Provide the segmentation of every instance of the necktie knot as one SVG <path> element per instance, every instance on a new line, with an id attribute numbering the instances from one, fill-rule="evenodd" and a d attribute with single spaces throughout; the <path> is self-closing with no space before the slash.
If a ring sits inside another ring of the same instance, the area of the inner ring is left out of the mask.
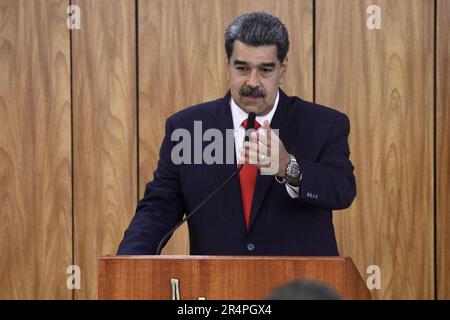
<path id="1" fill-rule="evenodd" d="M 258 130 L 261 126 L 259 122 L 255 120 L 255 124 L 253 129 Z M 244 121 L 243 119 L 242 125 L 245 129 L 247 126 L 247 119 L 245 119 Z"/>

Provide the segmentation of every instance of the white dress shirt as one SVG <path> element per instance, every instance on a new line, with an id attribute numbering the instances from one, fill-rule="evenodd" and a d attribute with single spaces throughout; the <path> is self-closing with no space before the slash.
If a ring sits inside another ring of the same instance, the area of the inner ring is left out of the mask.
<path id="1" fill-rule="evenodd" d="M 245 129 L 242 125 L 242 122 L 248 118 L 248 114 L 243 111 L 235 102 L 232 96 L 230 102 L 231 111 L 233 120 L 234 132 L 235 144 L 236 160 L 239 156 L 239 150 L 242 146 L 244 141 L 245 133 Z M 268 120 L 270 124 L 278 106 L 279 98 L 279 93 L 278 91 L 274 104 L 274 106 L 269 113 L 263 116 L 256 116 L 256 120 L 261 126 L 258 130 L 263 130 L 262 126 L 263 126 L 264 121 Z M 293 198 L 299 198 L 299 187 L 297 187 L 286 184 L 286 189 L 289 195 Z"/>

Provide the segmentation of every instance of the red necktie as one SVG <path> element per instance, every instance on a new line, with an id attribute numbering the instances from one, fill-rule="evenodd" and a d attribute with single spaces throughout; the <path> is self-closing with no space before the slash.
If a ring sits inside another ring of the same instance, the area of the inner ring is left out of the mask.
<path id="1" fill-rule="evenodd" d="M 247 228 L 249 227 L 250 219 L 250 215 L 252 202 L 254 191 L 256 179 L 258 172 L 258 168 L 254 165 L 248 164 L 244 164 L 239 174 L 240 183 L 241 189 L 241 194 L 245 220 Z M 261 125 L 255 120 L 255 132 Z M 247 120 L 244 120 L 242 125 L 245 129 L 247 125 Z"/>

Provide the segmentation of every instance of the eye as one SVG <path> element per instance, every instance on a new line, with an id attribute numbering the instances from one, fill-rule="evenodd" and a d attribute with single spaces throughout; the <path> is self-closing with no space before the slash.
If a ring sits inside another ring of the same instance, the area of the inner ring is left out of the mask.
<path id="1" fill-rule="evenodd" d="M 273 69 L 271 68 L 263 68 L 261 69 L 262 73 L 267 74 L 271 72 L 272 72 Z"/>
<path id="2" fill-rule="evenodd" d="M 248 67 L 244 66 L 236 66 L 236 69 L 239 71 L 247 71 L 248 69 Z"/>

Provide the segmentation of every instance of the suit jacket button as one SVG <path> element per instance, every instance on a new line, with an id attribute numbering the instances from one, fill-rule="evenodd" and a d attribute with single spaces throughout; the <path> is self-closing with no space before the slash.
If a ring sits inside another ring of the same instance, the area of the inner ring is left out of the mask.
<path id="1" fill-rule="evenodd" d="M 247 246 L 248 251 L 253 251 L 255 249 L 255 245 L 253 243 L 249 243 Z"/>

